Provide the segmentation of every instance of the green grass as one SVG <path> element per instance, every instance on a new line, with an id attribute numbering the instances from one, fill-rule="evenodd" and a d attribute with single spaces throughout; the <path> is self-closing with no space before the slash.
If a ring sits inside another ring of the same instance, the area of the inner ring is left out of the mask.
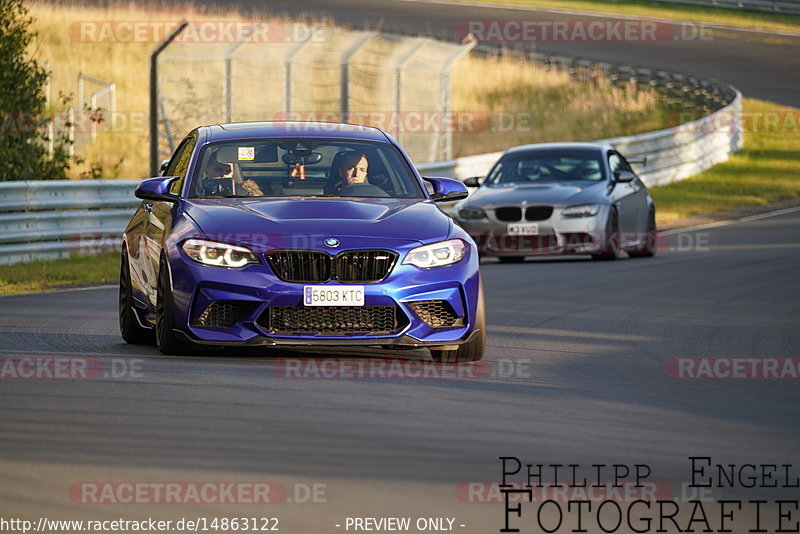
<path id="1" fill-rule="evenodd" d="M 118 252 L 110 252 L 96 255 L 76 255 L 67 259 L 55 260 L 43 260 L 17 264 L 0 266 L 0 296 L 23 293 L 28 293 L 75 286 L 117 283 L 119 278 L 120 256 Z"/>
<path id="2" fill-rule="evenodd" d="M 649 2 L 623 1 L 613 0 L 604 1 L 591 0 L 469 0 L 475 2 L 493 4 L 510 4 L 535 7 L 542 7 L 595 12 L 676 20 L 777 31 L 800 32 L 800 17 L 768 13 L 718 8 L 692 6 L 677 4 L 656 4 Z"/>
<path id="3" fill-rule="evenodd" d="M 800 110 L 754 99 L 744 99 L 744 125 L 752 125 L 745 128 L 745 146 L 728 160 L 690 179 L 665 186 L 651 188 L 650 192 L 657 205 L 659 222 L 664 223 L 694 215 L 752 206 L 763 206 L 783 199 L 800 197 L 800 114 Z M 776 112 L 788 119 L 776 128 L 759 127 L 755 119 Z"/>

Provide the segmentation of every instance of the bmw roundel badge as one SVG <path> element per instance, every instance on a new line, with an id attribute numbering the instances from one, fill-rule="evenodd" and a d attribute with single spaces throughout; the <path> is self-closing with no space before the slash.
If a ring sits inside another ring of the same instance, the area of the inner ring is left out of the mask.
<path id="1" fill-rule="evenodd" d="M 325 239 L 324 243 L 326 246 L 334 248 L 339 246 L 340 243 L 338 239 L 332 238 L 328 238 L 326 239 Z"/>

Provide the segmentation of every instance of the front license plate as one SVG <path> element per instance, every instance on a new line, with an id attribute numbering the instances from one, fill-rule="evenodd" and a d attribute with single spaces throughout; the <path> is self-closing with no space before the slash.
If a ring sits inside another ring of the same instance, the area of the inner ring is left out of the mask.
<path id="1" fill-rule="evenodd" d="M 512 223 L 508 224 L 507 231 L 508 235 L 524 236 L 527 235 L 538 235 L 539 231 L 538 224 L 532 223 Z"/>
<path id="2" fill-rule="evenodd" d="M 304 286 L 304 306 L 364 306 L 364 286 Z"/>

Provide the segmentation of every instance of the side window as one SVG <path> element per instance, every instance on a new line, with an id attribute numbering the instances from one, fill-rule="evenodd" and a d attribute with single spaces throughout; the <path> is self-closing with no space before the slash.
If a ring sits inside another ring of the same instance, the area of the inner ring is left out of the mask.
<path id="1" fill-rule="evenodd" d="M 615 153 L 611 152 L 608 157 L 609 169 L 610 173 L 612 177 L 617 170 L 619 170 L 621 161 L 620 157 Z"/>
<path id="2" fill-rule="evenodd" d="M 164 174 L 166 176 L 177 176 L 180 178 L 170 185 L 170 192 L 176 194 L 180 194 L 185 178 L 189 162 L 197 140 L 193 136 L 184 140 L 174 154 Z"/>
<path id="3" fill-rule="evenodd" d="M 633 173 L 633 171 L 629 164 L 618 153 L 614 152 L 609 152 L 609 168 L 612 175 L 618 170 L 628 171 Z"/>

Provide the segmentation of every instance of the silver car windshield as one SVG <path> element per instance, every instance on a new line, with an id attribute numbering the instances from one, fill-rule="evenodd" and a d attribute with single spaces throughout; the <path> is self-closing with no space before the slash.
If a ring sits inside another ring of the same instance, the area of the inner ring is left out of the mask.
<path id="1" fill-rule="evenodd" d="M 484 184 L 490 187 L 502 187 L 549 182 L 600 181 L 604 179 L 604 172 L 599 153 L 594 151 L 540 151 L 536 152 L 517 154 L 513 153 L 505 156 L 494 166 Z"/>
<path id="2" fill-rule="evenodd" d="M 352 197 L 425 198 L 419 182 L 396 147 L 387 143 L 320 138 L 260 138 L 212 143 L 202 148 L 194 170 L 190 196 L 197 198 L 273 197 Z"/>

